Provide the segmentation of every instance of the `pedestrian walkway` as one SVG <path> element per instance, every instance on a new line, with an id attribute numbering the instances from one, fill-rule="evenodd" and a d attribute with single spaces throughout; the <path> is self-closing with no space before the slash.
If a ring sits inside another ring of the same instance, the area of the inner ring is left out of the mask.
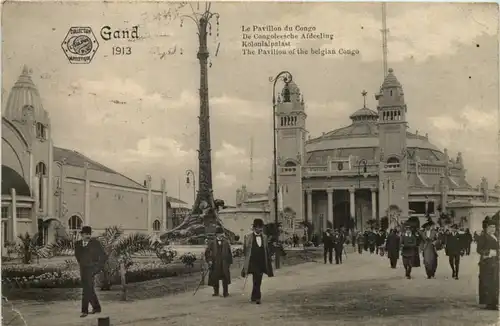
<path id="1" fill-rule="evenodd" d="M 443 325 L 496 325 L 498 313 L 479 311 L 476 307 L 477 269 L 477 256 L 463 257 L 460 280 L 453 280 L 446 257 L 440 257 L 436 279 L 427 280 L 423 267 L 415 269 L 412 280 L 405 279 L 402 267 L 390 270 L 387 258 L 365 253 L 362 255 L 351 253 L 342 265 L 315 263 L 308 263 L 284 268 L 276 271 L 276 277 L 263 280 L 263 301 L 261 306 L 249 303 L 249 294 L 251 290 L 251 277 L 244 288 L 244 279 L 236 278 L 230 288 L 231 296 L 227 298 L 211 297 L 211 288 L 202 288 L 194 297 L 192 293 L 134 302 L 112 303 L 102 302 L 104 311 L 101 317 L 110 316 L 112 325 L 158 326 L 163 325 L 232 325 L 274 325 L 281 322 L 288 326 L 301 325 Z M 79 318 L 79 302 L 67 302 L 48 305 L 18 305 L 29 325 L 34 324 L 44 326 L 86 326 L 97 325 L 96 317 Z"/>

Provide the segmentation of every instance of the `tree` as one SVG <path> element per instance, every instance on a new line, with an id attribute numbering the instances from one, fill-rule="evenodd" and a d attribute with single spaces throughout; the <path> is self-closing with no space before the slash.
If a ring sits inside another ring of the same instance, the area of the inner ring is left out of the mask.
<path id="1" fill-rule="evenodd" d="M 24 234 L 18 235 L 19 242 L 15 243 L 13 248 L 17 255 L 21 260 L 23 264 L 29 264 L 33 262 L 34 255 L 38 260 L 41 255 L 43 258 L 42 247 L 39 243 L 39 234 L 37 233 L 32 236 L 27 232 Z"/>
<path id="2" fill-rule="evenodd" d="M 133 264 L 132 259 L 133 255 L 138 254 L 159 253 L 163 245 L 159 242 L 154 240 L 148 235 L 140 233 L 131 233 L 125 235 L 120 227 L 116 226 L 112 226 L 105 229 L 97 238 L 101 243 L 108 257 L 103 270 L 100 275 L 101 281 L 101 286 L 102 290 L 111 290 L 111 282 L 114 277 L 119 274 L 122 288 L 122 300 L 126 301 L 126 273 L 129 267 Z M 65 251 L 74 250 L 74 242 L 70 239 L 58 239 L 54 243 L 47 245 L 46 250 L 53 255 L 58 255 Z"/>
<path id="3" fill-rule="evenodd" d="M 310 221 L 305 221 L 303 220 L 299 222 L 299 225 L 303 227 L 305 231 L 306 239 L 306 241 L 309 241 L 311 238 L 314 230 L 314 226 L 313 225 Z"/>
<path id="4" fill-rule="evenodd" d="M 263 234 L 267 235 L 271 251 L 271 254 L 279 253 L 282 256 L 286 256 L 286 254 L 282 241 L 281 241 L 275 237 L 279 233 L 277 232 L 279 229 L 281 234 L 282 224 L 281 222 L 276 223 L 272 222 L 273 223 L 268 223 L 264 225 Z"/>

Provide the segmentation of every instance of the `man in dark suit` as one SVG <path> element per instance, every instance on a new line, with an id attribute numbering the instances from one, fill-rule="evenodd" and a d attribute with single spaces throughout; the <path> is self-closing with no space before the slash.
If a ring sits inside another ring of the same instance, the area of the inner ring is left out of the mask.
<path id="1" fill-rule="evenodd" d="M 336 264 L 341 264 L 342 262 L 342 256 L 344 248 L 345 238 L 344 234 L 338 230 L 335 230 L 335 232 L 333 236 L 333 243 L 335 254 L 335 258 Z"/>
<path id="2" fill-rule="evenodd" d="M 331 229 L 327 228 L 323 235 L 324 255 L 324 264 L 328 263 L 327 262 L 327 257 L 328 255 L 328 260 L 330 264 L 332 264 L 333 258 L 333 247 L 334 245 L 333 240 L 333 236 L 331 232 Z"/>
<path id="3" fill-rule="evenodd" d="M 90 313 L 88 312 L 89 302 L 92 307 L 91 314 L 100 313 L 101 311 L 101 306 L 97 297 L 94 286 L 94 277 L 102 270 L 107 259 L 107 256 L 99 240 L 91 237 L 92 230 L 90 226 L 84 226 L 81 231 L 82 240 L 77 241 L 75 244 L 75 256 L 80 268 L 80 273 L 82 288 L 82 295 L 81 318 L 85 317 Z"/>
<path id="4" fill-rule="evenodd" d="M 233 262 L 233 260 L 230 243 L 224 236 L 224 232 L 223 228 L 219 226 L 216 230 L 216 238 L 209 241 L 205 253 L 205 259 L 209 266 L 209 271 L 208 284 L 214 288 L 213 296 L 219 296 L 219 291 L 220 281 L 222 281 L 223 289 L 223 297 L 229 297 L 228 285 L 231 284 L 230 267 Z"/>
<path id="5" fill-rule="evenodd" d="M 252 274 L 253 280 L 253 285 L 251 297 L 251 301 L 257 304 L 261 304 L 261 286 L 263 275 L 264 273 L 269 277 L 274 277 L 271 261 L 271 254 L 269 250 L 268 237 L 263 233 L 264 223 L 262 219 L 256 218 L 253 223 L 253 232 L 246 235 L 244 239 L 243 250 L 245 256 L 244 265 L 241 274 L 242 277 L 246 277 L 250 274 Z"/>
<path id="6" fill-rule="evenodd" d="M 386 248 L 390 262 L 390 264 L 391 268 L 395 269 L 397 266 L 397 262 L 399 257 L 400 245 L 400 238 L 398 234 L 396 229 L 392 229 L 389 234 L 386 241 Z"/>
<path id="7" fill-rule="evenodd" d="M 458 232 L 458 227 L 455 223 L 451 228 L 451 232 L 447 235 L 446 240 L 446 245 L 445 250 L 446 254 L 449 258 L 449 263 L 452 269 L 452 277 L 458 280 L 459 269 L 460 261 L 461 254 L 463 250 L 463 243 L 462 236 Z"/>

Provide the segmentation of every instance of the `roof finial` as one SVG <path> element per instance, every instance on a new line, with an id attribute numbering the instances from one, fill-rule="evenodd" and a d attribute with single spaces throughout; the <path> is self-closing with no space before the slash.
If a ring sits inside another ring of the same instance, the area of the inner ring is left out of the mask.
<path id="1" fill-rule="evenodd" d="M 363 108 L 366 108 L 366 99 L 367 93 L 364 89 L 362 92 L 363 93 L 361 93 L 364 99 L 362 100 L 364 101 Z"/>
<path id="2" fill-rule="evenodd" d="M 29 76 L 31 73 L 32 72 L 31 69 L 28 68 L 27 65 L 25 65 L 23 66 L 22 75 L 24 75 Z"/>

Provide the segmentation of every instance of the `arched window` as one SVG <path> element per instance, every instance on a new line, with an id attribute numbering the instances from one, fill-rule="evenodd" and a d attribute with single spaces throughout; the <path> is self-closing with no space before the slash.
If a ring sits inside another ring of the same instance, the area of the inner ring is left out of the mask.
<path id="1" fill-rule="evenodd" d="M 44 184 L 43 180 L 47 174 L 47 170 L 46 166 L 43 162 L 39 162 L 36 167 L 36 169 L 35 173 L 39 180 L 38 189 L 38 194 L 39 196 L 38 201 L 39 209 L 43 209 L 44 188 L 43 186 Z"/>
<path id="2" fill-rule="evenodd" d="M 43 162 L 39 162 L 36 167 L 36 175 L 39 176 L 45 176 L 47 173 L 46 169 L 46 165 Z"/>
<path id="3" fill-rule="evenodd" d="M 153 231 L 160 231 L 161 227 L 161 224 L 159 220 L 155 220 L 153 223 Z"/>
<path id="4" fill-rule="evenodd" d="M 292 161 L 287 161 L 284 166 L 287 167 L 294 167 L 297 165 Z"/>
<path id="5" fill-rule="evenodd" d="M 388 164 L 392 164 L 399 163 L 399 159 L 395 157 L 392 157 L 388 158 L 387 162 Z"/>
<path id="6" fill-rule="evenodd" d="M 82 227 L 83 223 L 82 219 L 78 216 L 76 215 L 72 215 L 68 220 L 68 229 L 69 233 L 72 237 L 76 239 L 78 237 L 78 233 L 79 233 Z"/>
<path id="7" fill-rule="evenodd" d="M 37 122 L 36 125 L 36 137 L 40 139 L 45 140 L 47 139 L 47 134 L 45 125 L 39 122 Z"/>

